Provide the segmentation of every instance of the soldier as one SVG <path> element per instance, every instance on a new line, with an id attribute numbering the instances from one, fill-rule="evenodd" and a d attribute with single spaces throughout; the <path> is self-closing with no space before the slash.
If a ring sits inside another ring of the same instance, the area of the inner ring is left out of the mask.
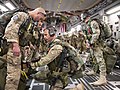
<path id="1" fill-rule="evenodd" d="M 43 31 L 43 29 L 46 27 L 46 24 L 44 23 L 44 25 L 42 25 L 43 28 L 42 28 L 42 30 L 40 31 L 40 45 L 39 45 L 39 52 L 41 56 L 44 56 L 46 54 L 46 51 L 47 51 L 47 43 L 46 43 L 46 40 L 44 39 L 44 35 L 42 31 Z M 44 27 L 43 27 L 44 26 Z"/>
<path id="2" fill-rule="evenodd" d="M 106 84 L 107 83 L 106 76 L 106 66 L 105 61 L 103 57 L 103 50 L 102 52 L 103 46 L 103 39 L 102 41 L 100 37 L 99 37 L 101 32 L 99 26 L 98 22 L 94 20 L 91 20 L 90 17 L 90 13 L 89 15 L 86 11 L 84 14 L 83 12 L 82 20 L 84 20 L 84 21 L 87 25 L 88 29 L 87 27 L 88 32 L 91 32 L 91 38 L 88 39 L 92 50 L 93 52 L 93 54 L 96 60 L 98 65 L 99 65 L 100 75 L 99 79 L 97 80 L 99 81 L 93 82 L 93 85 L 99 85 Z M 87 73 L 88 75 L 95 74 L 95 73 L 93 70 Z"/>
<path id="3" fill-rule="evenodd" d="M 45 47 L 46 47 L 43 34 L 41 32 L 44 27 L 43 28 L 44 25 L 42 21 L 40 21 L 39 20 L 38 25 L 35 29 L 34 33 L 33 34 L 32 42 L 30 43 L 32 44 L 31 47 L 33 44 L 34 50 L 34 52 L 32 57 L 37 59 L 38 57 L 39 59 L 40 53 L 39 55 L 39 50 L 41 53 L 44 52 Z"/>
<path id="4" fill-rule="evenodd" d="M 77 46 L 78 42 L 77 44 L 78 40 L 77 41 L 78 37 L 77 36 L 74 32 L 71 37 L 71 44 L 76 50 L 77 48 Z"/>
<path id="5" fill-rule="evenodd" d="M 86 51 L 86 37 L 82 31 L 81 29 L 78 33 L 78 42 L 77 47 L 79 50 L 80 55 L 85 49 Z"/>
<path id="6" fill-rule="evenodd" d="M 29 46 L 21 47 L 21 55 L 22 53 L 21 57 L 22 55 L 21 60 L 21 69 L 22 69 L 21 73 L 22 71 L 20 81 L 18 86 L 18 90 L 26 90 L 26 89 L 30 87 L 25 85 L 27 85 L 27 81 L 31 74 L 36 73 L 36 70 L 32 69 L 30 65 L 31 60 L 32 61 L 36 61 L 39 60 L 40 56 L 41 56 L 39 52 L 39 48 L 41 43 L 42 43 L 43 39 L 42 41 L 43 37 L 41 40 L 42 35 L 43 36 L 40 32 L 42 28 L 43 22 L 44 21 L 39 20 L 38 24 L 37 22 L 36 25 L 33 31 L 33 33 L 32 35 L 31 33 L 32 37 L 30 41 L 29 40 L 30 44 Z"/>
<path id="7" fill-rule="evenodd" d="M 41 66 L 48 65 L 49 69 L 49 71 L 42 72 L 41 75 L 40 74 L 39 72 L 39 77 L 40 75 L 41 76 L 49 80 L 50 81 L 45 81 L 47 82 L 54 87 L 50 87 L 52 88 L 51 89 L 53 88 L 53 90 L 62 90 L 67 86 L 68 82 L 67 83 L 68 79 L 68 76 L 67 71 L 68 73 L 69 72 L 69 68 L 66 70 L 67 72 L 63 72 L 62 70 L 63 70 L 61 66 L 62 66 L 61 64 L 62 60 L 61 62 L 61 56 L 62 58 L 64 54 L 65 55 L 63 51 L 63 46 L 59 44 L 55 44 L 55 42 L 61 41 L 58 39 L 57 40 L 55 35 L 56 33 L 56 29 L 54 27 L 50 26 L 48 26 L 44 31 L 44 37 L 45 39 L 48 43 L 49 49 L 47 55 L 41 58 L 40 61 L 31 64 L 32 67 L 37 67 Z M 43 79 L 44 78 L 40 79 L 43 80 Z M 81 85 L 77 86 L 80 87 L 80 86 Z M 44 73 L 44 77 L 43 75 Z"/>
<path id="8" fill-rule="evenodd" d="M 5 55 L 6 57 L 5 56 L 7 63 L 8 61 L 7 66 L 7 76 L 5 90 L 17 90 L 20 77 L 21 65 L 20 55 L 21 57 L 20 49 L 21 45 L 22 47 L 26 46 L 26 42 L 28 38 L 22 39 L 25 37 L 23 36 L 20 37 L 21 32 L 22 33 L 22 35 L 25 30 L 30 30 L 32 28 L 29 26 L 34 26 L 29 24 L 34 24 L 30 22 L 33 22 L 33 20 L 37 22 L 40 20 L 44 20 L 45 16 L 45 14 L 46 14 L 44 9 L 40 7 L 38 8 L 37 8 L 32 11 L 28 11 L 28 13 L 23 12 L 19 12 L 15 13 L 11 19 L 11 20 L 8 24 L 6 28 L 4 38 L 6 38 L 8 43 L 9 43 L 9 49 L 7 55 Z M 30 40 L 29 38 L 28 42 Z M 28 32 L 30 31 L 26 31 Z M 28 26 L 30 27 L 27 27 Z"/>

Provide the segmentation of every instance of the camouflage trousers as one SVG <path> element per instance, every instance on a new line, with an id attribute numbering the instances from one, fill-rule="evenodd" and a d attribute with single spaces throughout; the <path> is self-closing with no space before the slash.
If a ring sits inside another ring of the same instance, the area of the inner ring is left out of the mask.
<path id="1" fill-rule="evenodd" d="M 68 82 L 68 77 L 66 73 L 64 73 L 64 74 L 59 77 L 61 78 L 55 79 L 55 75 L 50 74 L 50 72 L 48 71 L 43 71 L 41 72 L 36 73 L 34 78 L 39 81 L 43 83 L 46 83 L 51 85 L 51 83 L 55 83 L 54 84 L 51 88 L 51 90 L 64 90 L 63 87 L 67 86 Z"/>
<path id="2" fill-rule="evenodd" d="M 77 44 L 78 50 L 79 48 L 79 53 L 82 53 L 85 49 L 86 51 L 86 46 L 85 42 L 81 41 Z"/>
<path id="3" fill-rule="evenodd" d="M 7 64 L 7 76 L 6 81 L 5 90 L 17 90 L 19 82 L 21 71 L 21 60 L 20 59 L 21 55 L 18 57 L 14 56 L 12 50 L 12 49 L 10 46 L 8 52 L 6 56 Z"/>
<path id="4" fill-rule="evenodd" d="M 105 76 L 106 76 L 106 66 L 105 61 L 103 57 L 103 54 L 102 47 L 96 46 L 98 47 L 94 47 L 92 50 L 94 51 L 90 53 L 93 53 L 94 56 L 98 66 L 99 66 L 100 75 Z"/>

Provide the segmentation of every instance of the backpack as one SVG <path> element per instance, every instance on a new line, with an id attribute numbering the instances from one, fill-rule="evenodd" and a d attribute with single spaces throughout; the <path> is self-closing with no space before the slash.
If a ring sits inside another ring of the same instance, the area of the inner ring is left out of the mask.
<path id="1" fill-rule="evenodd" d="M 108 75 L 111 71 L 112 72 L 113 69 L 117 59 L 117 57 L 114 51 L 112 50 L 114 49 L 112 49 L 107 46 L 103 49 L 103 56 L 105 60 L 106 66 L 106 70 Z"/>
<path id="2" fill-rule="evenodd" d="M 0 16 L 0 56 L 2 56 L 6 54 L 7 54 L 8 50 L 7 40 L 3 38 L 5 31 L 5 29 L 11 18 L 16 11 L 8 11 L 10 12 L 6 12 L 1 15 Z"/>
<path id="3" fill-rule="evenodd" d="M 60 45 L 64 48 L 62 49 L 66 51 L 65 55 L 66 54 L 64 59 L 68 62 L 69 62 L 70 68 L 70 72 L 68 72 L 72 78 L 78 78 L 82 77 L 82 67 L 84 63 L 82 59 L 78 53 L 75 49 L 75 48 L 70 45 L 69 43 L 60 41 L 58 40 L 57 42 L 57 39 L 54 43 L 54 45 Z"/>
<path id="4" fill-rule="evenodd" d="M 98 23 L 100 30 L 100 36 L 98 36 L 102 39 L 106 39 L 112 36 L 112 31 L 109 25 L 104 22 L 104 21 L 97 19 L 93 19 L 90 21 L 96 21 Z"/>
<path id="5" fill-rule="evenodd" d="M 103 53 L 103 57 L 105 61 L 106 67 L 106 73 L 109 74 L 112 72 L 116 62 L 117 58 L 116 54 L 115 54 L 114 50 L 107 46 L 105 48 L 104 46 Z M 99 72 L 99 64 L 98 66 L 97 62 L 93 63 L 96 64 L 94 66 L 94 70 L 95 72 Z M 95 58 L 94 57 L 94 59 L 95 59 Z"/>
<path id="6" fill-rule="evenodd" d="M 0 37 L 3 37 L 5 32 L 5 29 L 7 25 L 10 21 L 14 13 L 18 12 L 22 11 L 20 12 L 25 12 L 25 10 L 20 9 L 17 9 L 13 10 L 6 12 L 1 15 L 0 16 Z"/>
<path id="7" fill-rule="evenodd" d="M 3 38 L 5 31 L 5 29 L 7 25 L 10 21 L 13 16 L 14 13 L 18 12 L 22 11 L 20 12 L 26 12 L 24 10 L 20 9 L 17 9 L 13 10 L 6 12 L 1 15 L 0 16 L 0 56 L 2 56 L 6 54 L 7 54 L 8 50 L 8 44 L 6 39 L 4 38 Z"/>

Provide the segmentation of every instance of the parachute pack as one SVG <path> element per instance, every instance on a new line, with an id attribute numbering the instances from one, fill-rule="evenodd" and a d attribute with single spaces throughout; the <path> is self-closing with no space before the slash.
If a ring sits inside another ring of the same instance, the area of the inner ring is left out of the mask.
<path id="1" fill-rule="evenodd" d="M 111 71 L 112 72 L 113 69 L 117 59 L 117 56 L 116 56 L 114 51 L 112 51 L 114 50 L 106 46 L 103 51 L 103 56 L 105 60 L 107 73 L 108 75 Z"/>
<path id="2" fill-rule="evenodd" d="M 1 15 L 0 16 L 0 37 L 3 37 L 5 30 L 5 29 L 7 25 L 10 21 L 14 13 L 19 12 L 25 12 L 25 10 L 20 9 L 17 9 L 13 10 L 6 12 Z"/>
<path id="3" fill-rule="evenodd" d="M 12 11 L 6 12 L 1 15 L 0 16 L 0 56 L 1 56 L 5 55 L 8 51 L 8 49 L 7 40 L 3 38 L 5 31 L 5 29 L 11 18 L 15 12 L 18 12 L 16 10 Z"/>
<path id="4" fill-rule="evenodd" d="M 112 72 L 117 59 L 117 58 L 114 51 L 112 50 L 114 49 L 112 49 L 107 46 L 105 48 L 104 46 L 103 53 L 103 57 L 105 61 L 106 67 L 106 73 L 109 74 Z M 97 62 L 94 63 L 95 65 L 93 68 L 95 72 L 99 72 L 99 66 Z M 94 59 L 95 59 L 95 58 L 94 57 Z"/>
<path id="5" fill-rule="evenodd" d="M 8 44 L 6 39 L 4 38 L 3 38 L 5 31 L 5 29 L 7 25 L 10 21 L 14 14 L 14 13 L 19 12 L 27 12 L 25 10 L 19 9 L 15 9 L 17 10 L 12 10 L 4 13 L 1 15 L 0 16 L 0 56 L 2 56 L 6 54 L 8 50 L 7 49 L 9 48 L 5 48 L 9 46 L 6 44 Z M 20 40 L 21 40 L 19 44 L 21 45 L 21 46 L 26 44 L 26 43 L 29 41 L 25 39 L 28 37 L 23 37 L 23 35 L 25 34 L 25 30 L 27 33 L 26 29 L 27 31 L 28 26 L 30 31 L 31 30 L 32 30 L 34 26 L 35 25 L 29 25 L 33 22 L 29 22 L 31 21 L 29 20 L 33 21 L 32 20 L 30 17 L 22 23 L 19 29 L 18 34 L 20 38 Z M 29 26 L 31 26 L 30 28 Z"/>
<path id="6" fill-rule="evenodd" d="M 82 67 L 84 63 L 83 60 L 77 52 L 74 47 L 73 47 L 69 44 L 66 42 L 56 41 L 55 40 L 54 45 L 56 44 L 57 45 L 61 45 L 64 49 L 65 51 L 66 49 L 66 54 L 64 59 L 68 61 L 70 65 L 70 70 L 69 75 L 70 73 L 73 78 L 77 78 L 82 77 Z"/>
<path id="7" fill-rule="evenodd" d="M 106 39 L 112 36 L 112 31 L 109 25 L 104 22 L 104 21 L 97 19 L 92 19 L 92 21 L 96 21 L 98 23 L 101 33 L 100 34 L 100 38 L 105 39 Z"/>

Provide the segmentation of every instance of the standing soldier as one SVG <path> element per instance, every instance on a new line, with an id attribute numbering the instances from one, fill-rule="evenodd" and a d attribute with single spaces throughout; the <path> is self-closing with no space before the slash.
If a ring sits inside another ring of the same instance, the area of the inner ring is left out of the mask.
<path id="1" fill-rule="evenodd" d="M 28 83 L 27 82 L 27 80 L 31 74 L 35 73 L 37 71 L 33 69 L 32 69 L 30 65 L 31 60 L 32 61 L 36 61 L 39 60 L 40 56 L 41 56 L 39 52 L 39 48 L 40 44 L 44 41 L 40 38 L 43 36 L 40 32 L 40 31 L 42 28 L 43 21 L 39 20 L 39 22 L 35 23 L 36 25 L 34 29 L 33 28 L 33 33 L 28 36 L 31 40 L 29 40 L 30 44 L 29 42 L 30 45 L 23 47 L 21 47 L 21 70 L 22 68 L 21 73 L 22 71 L 20 81 L 18 86 L 18 90 L 26 90 L 26 89 L 30 87 L 25 85 Z"/>
<path id="2" fill-rule="evenodd" d="M 80 55 L 85 49 L 86 51 L 86 37 L 82 31 L 81 29 L 78 33 L 78 42 L 77 47 L 79 50 Z"/>
<path id="3" fill-rule="evenodd" d="M 78 39 L 77 41 L 78 38 L 76 34 L 74 32 L 71 37 L 71 40 L 70 41 L 72 46 L 76 49 L 77 49 L 77 46 L 78 42 L 77 44 Z"/>
<path id="4" fill-rule="evenodd" d="M 28 11 L 28 13 L 22 12 L 18 12 L 14 14 L 7 26 L 5 30 L 5 33 L 4 38 L 6 38 L 9 45 L 9 49 L 7 54 L 6 57 L 5 57 L 8 63 L 7 68 L 7 73 L 8 71 L 6 82 L 5 90 L 17 90 L 20 77 L 21 66 L 20 57 L 21 55 L 20 50 L 20 46 L 23 47 L 27 45 L 30 39 L 26 37 L 26 34 L 29 35 L 30 31 L 28 30 L 32 30 L 34 25 L 33 24 L 34 21 L 38 22 L 40 20 L 44 20 L 45 16 L 45 14 L 46 14 L 44 9 L 40 7 L 41 8 L 36 8 L 36 9 L 32 11 Z M 25 31 L 26 33 L 24 33 Z"/>
<path id="5" fill-rule="evenodd" d="M 40 52 L 44 52 L 45 47 L 47 46 L 45 45 L 44 35 L 41 32 L 43 28 L 43 22 L 41 20 L 38 22 L 38 26 L 35 29 L 33 34 L 33 37 L 31 42 L 31 46 L 33 46 L 34 49 L 33 51 L 33 55 L 31 59 L 33 58 L 38 59 L 40 57 Z M 39 52 L 39 51 L 41 51 Z"/>
<path id="6" fill-rule="evenodd" d="M 89 42 L 92 50 L 93 52 L 93 54 L 99 66 L 100 74 L 100 76 L 98 80 L 99 81 L 93 82 L 93 85 L 99 85 L 106 84 L 107 83 L 106 76 L 106 66 L 105 61 L 103 57 L 103 50 L 102 52 L 103 46 L 103 40 L 101 40 L 99 36 L 100 36 L 101 31 L 99 27 L 99 25 L 97 21 L 93 20 L 90 19 L 90 15 L 86 12 L 82 14 L 84 15 L 82 16 L 81 16 L 84 21 L 87 25 L 88 29 L 87 27 L 88 32 L 91 32 L 91 38 L 89 38 Z M 95 74 L 95 73 L 93 70 L 87 73 L 88 75 Z"/>

